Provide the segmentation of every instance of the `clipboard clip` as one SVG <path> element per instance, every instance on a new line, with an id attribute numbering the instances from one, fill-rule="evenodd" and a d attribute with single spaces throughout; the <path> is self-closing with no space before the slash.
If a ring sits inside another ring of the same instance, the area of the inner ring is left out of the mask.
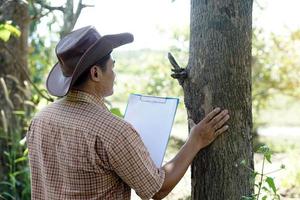
<path id="1" fill-rule="evenodd" d="M 140 96 L 140 101 L 144 102 L 155 103 L 161 103 L 165 104 L 167 102 L 167 98 L 159 97 L 144 96 Z"/>

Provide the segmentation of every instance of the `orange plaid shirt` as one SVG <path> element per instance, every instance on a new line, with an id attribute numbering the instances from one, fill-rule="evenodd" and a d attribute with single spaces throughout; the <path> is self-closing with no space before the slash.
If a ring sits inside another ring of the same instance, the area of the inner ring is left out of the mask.
<path id="1" fill-rule="evenodd" d="M 29 150 L 29 160 L 31 175 L 31 181 L 32 199 L 62 200 L 105 199 L 118 199 L 123 200 L 130 199 L 130 188 L 134 189 L 139 196 L 144 199 L 150 199 L 161 187 L 164 181 L 165 173 L 162 169 L 157 168 L 151 158 L 139 135 L 133 127 L 122 119 L 111 114 L 101 99 L 87 93 L 76 90 L 71 90 L 68 95 L 60 99 L 49 105 L 36 114 L 31 123 L 27 133 L 27 143 Z"/>

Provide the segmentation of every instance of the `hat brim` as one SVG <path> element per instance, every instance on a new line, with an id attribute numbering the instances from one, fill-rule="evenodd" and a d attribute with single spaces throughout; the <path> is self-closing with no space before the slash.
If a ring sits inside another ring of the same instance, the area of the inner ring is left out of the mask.
<path id="1" fill-rule="evenodd" d="M 60 97 L 65 95 L 69 90 L 72 77 L 68 77 L 64 76 L 59 63 L 56 63 L 50 72 L 47 79 L 46 84 L 47 89 L 51 95 L 57 96 Z"/>
<path id="2" fill-rule="evenodd" d="M 53 67 L 49 74 L 47 79 L 46 86 L 48 90 L 52 95 L 60 97 L 65 96 L 68 92 L 77 79 L 86 69 L 94 64 L 98 60 L 105 56 L 114 49 L 120 46 L 133 42 L 133 35 L 129 33 L 120 33 L 122 34 L 107 35 L 103 36 L 92 45 L 83 55 L 77 64 L 71 77 L 65 77 L 62 72 L 60 64 L 58 63 Z"/>

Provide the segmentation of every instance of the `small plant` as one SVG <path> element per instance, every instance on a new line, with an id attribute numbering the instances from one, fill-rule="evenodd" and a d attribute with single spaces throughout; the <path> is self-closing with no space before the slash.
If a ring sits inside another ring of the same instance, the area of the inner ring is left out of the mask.
<path id="1" fill-rule="evenodd" d="M 274 178 L 270 177 L 269 175 L 285 168 L 285 166 L 281 165 L 280 169 L 278 169 L 274 171 L 269 172 L 265 172 L 265 167 L 266 161 L 271 164 L 272 162 L 271 163 L 272 152 L 269 147 L 265 145 L 261 145 L 256 152 L 262 154 L 263 154 L 262 166 L 260 171 L 256 171 L 248 167 L 247 168 L 246 162 L 245 160 L 241 161 L 241 165 L 252 171 L 252 176 L 254 183 L 256 193 L 249 196 L 244 196 L 240 199 L 245 200 L 280 200 L 280 194 L 278 194 L 278 189 L 275 184 Z"/>

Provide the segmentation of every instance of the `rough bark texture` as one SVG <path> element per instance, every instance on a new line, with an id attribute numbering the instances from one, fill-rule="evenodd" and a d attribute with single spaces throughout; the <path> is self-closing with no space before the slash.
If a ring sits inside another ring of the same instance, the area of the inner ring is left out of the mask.
<path id="1" fill-rule="evenodd" d="M 12 21 L 14 26 L 16 24 L 21 32 L 20 38 L 12 37 L 6 42 L 0 41 L 0 78 L 2 78 L 0 86 L 0 112 L 1 110 L 0 124 L 0 180 L 3 180 L 3 175 L 7 174 L 7 166 L 4 165 L 4 156 L 3 152 L 8 146 L 6 139 L 11 136 L 7 135 L 17 130 L 18 125 L 23 126 L 22 122 L 18 121 L 14 116 L 12 111 L 21 109 L 24 104 L 24 99 L 26 99 L 26 92 L 21 88 L 24 88 L 24 80 L 26 80 L 25 71 L 28 72 L 27 63 L 27 50 L 28 28 L 30 20 L 28 12 L 28 5 L 23 1 L 14 1 L 0 0 L 0 22 Z M 4 87 L 3 82 L 7 88 L 7 95 L 4 94 Z M 15 63 L 18 62 L 23 68 L 23 70 Z M 6 130 L 3 129 L 7 126 Z"/>
<path id="2" fill-rule="evenodd" d="M 216 106 L 229 109 L 231 118 L 229 124 L 229 131 L 222 135 L 212 144 L 198 153 L 192 165 L 192 199 L 197 200 L 238 200 L 244 195 L 249 195 L 253 193 L 253 183 L 250 181 L 251 177 L 251 171 L 240 165 L 241 160 L 245 160 L 249 168 L 253 168 L 253 156 L 251 130 L 252 126 L 251 95 L 251 48 L 252 26 L 252 0 L 191 0 L 190 60 L 187 69 L 188 77 L 183 84 L 185 103 L 188 113 L 188 117 L 198 122 L 210 111 Z"/>

